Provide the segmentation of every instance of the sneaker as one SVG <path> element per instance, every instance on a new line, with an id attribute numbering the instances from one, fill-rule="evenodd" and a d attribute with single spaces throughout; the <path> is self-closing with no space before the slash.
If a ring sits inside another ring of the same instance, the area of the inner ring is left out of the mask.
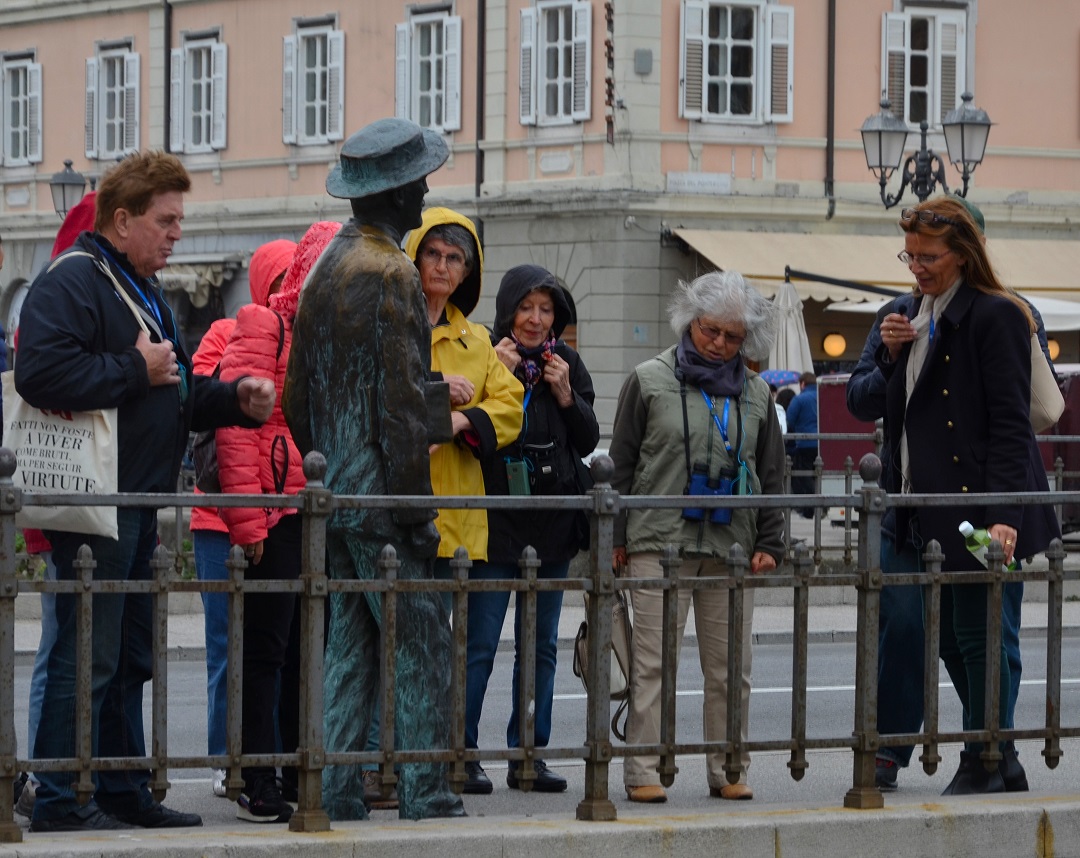
<path id="1" fill-rule="evenodd" d="M 369 808 L 377 810 L 393 810 L 399 808 L 399 801 L 396 788 L 392 789 L 387 797 L 383 795 L 381 774 L 375 770 L 364 770 L 362 777 L 364 788 L 364 800 Z"/>
<path id="2" fill-rule="evenodd" d="M 64 832 L 89 832 L 107 830 L 118 830 L 131 829 L 136 827 L 123 822 L 104 812 L 92 803 L 59 818 L 34 820 L 30 823 L 29 831 L 39 833 Z"/>
<path id="3" fill-rule="evenodd" d="M 227 792 L 225 782 L 227 772 L 223 769 L 215 769 L 212 774 L 213 790 L 213 795 L 220 797 L 227 797 Z"/>
<path id="4" fill-rule="evenodd" d="M 876 758 L 875 783 L 879 790 L 886 792 L 896 791 L 897 787 L 898 764 L 891 759 L 880 756 Z"/>
<path id="5" fill-rule="evenodd" d="M 128 810 L 103 808 L 120 822 L 140 828 L 172 828 L 199 827 L 203 825 L 202 819 L 198 814 L 181 812 L 164 806 L 157 802 L 153 802 L 141 810 Z"/>
<path id="6" fill-rule="evenodd" d="M 24 817 L 30 819 L 33 815 L 33 811 L 36 798 L 36 782 L 31 779 L 25 783 L 15 807 L 15 812 Z"/>
<path id="7" fill-rule="evenodd" d="M 280 783 L 276 777 L 264 777 L 256 780 L 250 792 L 242 793 L 238 801 L 237 819 L 258 823 L 288 823 L 294 809 L 283 799 Z"/>

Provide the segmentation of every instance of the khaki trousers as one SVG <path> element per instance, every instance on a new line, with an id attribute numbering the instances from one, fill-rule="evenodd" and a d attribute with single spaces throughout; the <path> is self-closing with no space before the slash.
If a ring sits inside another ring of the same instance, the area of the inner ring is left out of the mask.
<path id="1" fill-rule="evenodd" d="M 723 741 L 726 737 L 728 679 L 727 672 L 729 631 L 728 624 L 728 591 L 724 589 L 679 589 L 677 634 L 676 649 L 678 659 L 690 603 L 693 598 L 700 664 L 704 680 L 703 730 L 705 741 Z M 631 590 L 633 616 L 631 693 L 626 734 L 626 744 L 652 744 L 660 742 L 660 712 L 663 597 L 661 590 Z M 743 630 L 742 738 L 747 739 L 751 682 L 751 645 L 753 593 L 750 589 L 745 602 Z M 624 786 L 659 785 L 658 755 L 626 757 L 624 767 Z M 676 578 L 713 577 L 728 574 L 727 564 L 716 558 L 693 558 L 680 561 Z M 663 578 L 658 552 L 644 552 L 629 556 L 629 578 Z M 705 755 L 709 787 L 720 788 L 728 783 L 723 767 L 724 755 L 718 752 Z M 743 752 L 742 765 L 749 767 L 749 754 Z M 739 782 L 746 783 L 745 772 Z"/>

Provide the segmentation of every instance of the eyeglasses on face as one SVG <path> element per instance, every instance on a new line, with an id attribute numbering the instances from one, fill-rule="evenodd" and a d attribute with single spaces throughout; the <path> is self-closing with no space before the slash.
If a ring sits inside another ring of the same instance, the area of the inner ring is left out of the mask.
<path id="1" fill-rule="evenodd" d="M 420 257 L 433 267 L 438 267 L 441 261 L 445 260 L 447 267 L 453 269 L 459 269 L 465 266 L 465 259 L 460 253 L 454 252 L 444 254 L 432 247 L 428 247 L 420 252 Z"/>
<path id="2" fill-rule="evenodd" d="M 933 265 L 940 259 L 954 251 L 948 250 L 941 254 L 935 255 L 912 255 L 905 250 L 898 253 L 897 257 L 901 262 L 909 267 L 915 264 L 928 268 Z"/>
<path id="3" fill-rule="evenodd" d="M 722 336 L 727 344 L 737 347 L 741 345 L 745 339 L 745 335 L 738 335 L 729 331 L 711 326 L 705 325 L 698 318 L 695 321 L 702 335 L 709 341 L 714 341 Z"/>
<path id="4" fill-rule="evenodd" d="M 920 222 L 929 225 L 933 225 L 942 223 L 956 227 L 960 225 L 956 220 L 929 210 L 919 210 L 907 208 L 901 211 L 901 219 L 905 221 L 916 219 Z"/>

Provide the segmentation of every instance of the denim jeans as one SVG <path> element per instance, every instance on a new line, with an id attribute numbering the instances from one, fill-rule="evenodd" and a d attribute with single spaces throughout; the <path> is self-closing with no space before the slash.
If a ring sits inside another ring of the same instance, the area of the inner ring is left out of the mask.
<path id="1" fill-rule="evenodd" d="M 207 677 L 207 752 L 211 755 L 226 754 L 227 695 L 228 594 L 203 592 L 201 596 L 203 604 Z M 228 533 L 209 530 L 193 530 L 194 556 L 197 576 L 200 581 L 228 580 L 229 574 L 226 564 L 231 547 Z"/>
<path id="2" fill-rule="evenodd" d="M 146 756 L 142 706 L 143 686 L 152 676 L 151 598 L 150 594 L 100 594 L 93 597 L 91 737 L 91 752 L 96 756 Z M 73 565 L 79 547 L 85 543 L 91 548 L 96 564 L 94 580 L 150 580 L 149 561 L 158 541 L 155 509 L 119 509 L 117 515 L 119 540 L 47 530 L 59 581 L 77 578 Z M 50 728 L 37 733 L 34 752 L 36 758 L 74 758 L 76 749 L 75 671 L 76 667 L 76 596 L 58 593 L 56 600 L 57 637 L 49 657 L 40 720 Z M 140 811 L 154 802 L 148 788 L 149 770 L 106 770 L 95 773 L 96 800 L 106 811 Z M 75 772 L 38 772 L 39 784 L 33 819 L 58 819 L 76 811 L 81 815 L 94 812 L 93 802 L 81 809 L 72 790 Z"/>
<path id="3" fill-rule="evenodd" d="M 878 686 L 878 732 L 882 734 L 919 732 L 923 721 L 924 635 L 924 611 L 922 590 L 919 586 L 883 586 L 880 610 Z M 1006 726 L 1012 727 L 1022 668 L 1019 638 L 1023 582 L 1010 582 L 1003 587 L 1002 638 L 1010 672 Z M 906 543 L 900 555 L 895 552 L 893 537 L 882 533 L 880 563 L 884 574 L 916 573 L 922 569 L 918 550 Z M 877 755 L 892 760 L 901 766 L 909 765 L 914 745 L 882 747 Z M 963 669 L 958 651 L 943 639 L 942 654 L 949 675 Z"/>
<path id="4" fill-rule="evenodd" d="M 32 753 L 35 744 L 45 686 L 48 659 L 57 636 L 57 625 L 55 609 L 56 594 L 52 593 L 42 593 L 40 598 L 41 610 L 41 632 L 33 669 L 29 693 L 28 714 L 28 749 Z M 46 551 L 40 555 L 45 564 L 44 579 L 56 581 L 56 569 L 52 559 L 52 551 Z M 37 778 L 33 775 L 33 780 L 37 783 Z"/>
<path id="5" fill-rule="evenodd" d="M 478 748 L 478 728 L 487 687 L 500 639 L 510 595 L 508 591 L 470 592 L 467 642 L 465 744 L 467 748 Z M 559 623 L 563 591 L 538 592 L 536 599 L 536 653 L 534 746 L 547 747 L 550 737 Z M 522 630 L 521 626 L 525 594 L 520 592 L 516 594 L 514 631 L 515 639 L 515 655 L 512 678 L 511 714 L 507 726 L 507 746 L 513 748 L 521 745 L 519 697 Z M 515 579 L 521 577 L 520 567 L 515 563 L 476 563 L 469 572 L 471 580 Z M 555 580 L 567 578 L 569 562 L 542 564 L 537 573 L 538 578 Z"/>

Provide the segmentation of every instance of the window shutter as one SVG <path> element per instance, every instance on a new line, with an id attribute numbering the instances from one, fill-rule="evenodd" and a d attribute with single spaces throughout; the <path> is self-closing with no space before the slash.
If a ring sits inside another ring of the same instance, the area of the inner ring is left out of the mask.
<path id="1" fill-rule="evenodd" d="M 767 57 L 768 79 L 764 89 L 766 100 L 765 120 L 777 123 L 788 123 L 793 121 L 793 66 L 794 8 L 781 6 L 767 6 L 766 10 L 767 22 L 766 35 L 768 48 Z"/>
<path id="2" fill-rule="evenodd" d="M 140 57 L 138 53 L 131 52 L 124 55 L 124 67 L 125 71 L 124 86 L 124 153 L 139 151 L 140 146 L 140 131 L 139 127 L 140 113 Z"/>
<path id="3" fill-rule="evenodd" d="M 27 159 L 29 163 L 40 163 L 42 159 L 42 134 L 41 111 L 42 89 L 42 68 L 40 63 L 29 63 L 27 67 L 28 95 L 28 138 Z"/>
<path id="4" fill-rule="evenodd" d="M 591 3 L 586 0 L 576 0 L 572 5 L 572 16 L 573 26 L 572 41 L 573 49 L 571 118 L 576 121 L 587 121 L 591 115 Z"/>
<path id="5" fill-rule="evenodd" d="M 84 151 L 87 159 L 97 159 L 97 114 L 96 110 L 98 83 L 98 62 L 96 58 L 87 58 L 86 63 L 85 94 L 84 139 Z"/>
<path id="6" fill-rule="evenodd" d="M 906 122 L 907 110 L 907 86 L 908 48 L 910 36 L 909 19 L 907 15 L 899 13 L 886 13 L 883 18 L 882 33 L 881 90 L 889 100 L 891 112 L 898 118 Z"/>
<path id="7" fill-rule="evenodd" d="M 7 111 L 0 109 L 0 166 L 6 165 L 5 148 L 5 142 L 8 138 Z M 6 74 L 3 61 L 0 58 L 0 105 L 6 104 L 4 94 Z"/>
<path id="8" fill-rule="evenodd" d="M 701 120 L 703 113 L 704 98 L 703 87 L 704 55 L 704 32 L 706 5 L 700 0 L 684 0 L 682 15 L 682 34 L 680 46 L 680 114 L 682 118 Z"/>
<path id="9" fill-rule="evenodd" d="M 520 10 L 520 62 L 519 85 L 519 118 L 522 125 L 536 125 L 535 92 L 536 62 L 535 47 L 537 32 L 537 17 L 535 8 L 529 7 Z"/>
<path id="10" fill-rule="evenodd" d="M 461 126 L 461 50 L 462 22 L 460 17 L 450 16 L 444 20 L 444 44 L 445 50 L 444 67 L 445 97 L 443 131 L 449 132 L 459 130 Z"/>
<path id="11" fill-rule="evenodd" d="M 169 148 L 172 153 L 182 153 L 184 149 L 184 143 L 188 136 L 187 124 L 188 120 L 187 113 L 184 108 L 186 51 L 183 47 L 170 50 L 170 133 Z"/>
<path id="12" fill-rule="evenodd" d="M 332 31 L 327 34 L 328 68 L 328 98 L 327 141 L 339 141 L 344 139 L 344 66 L 345 56 L 344 47 L 345 35 L 344 31 Z"/>
<path id="13" fill-rule="evenodd" d="M 227 130 L 228 45 L 222 43 L 218 43 L 211 46 L 211 63 L 212 81 L 211 104 L 211 147 L 215 150 L 222 150 L 226 148 Z"/>
<path id="14" fill-rule="evenodd" d="M 939 124 L 948 112 L 961 104 L 960 94 L 966 90 L 965 79 L 966 66 L 965 57 L 966 39 L 963 14 L 954 16 L 943 12 L 936 20 L 936 33 L 938 49 L 938 110 L 937 117 Z"/>
<path id="15" fill-rule="evenodd" d="M 403 119 L 411 119 L 410 55 L 410 40 L 411 24 L 396 24 L 395 31 L 395 117 Z"/>
<path id="16" fill-rule="evenodd" d="M 298 38 L 294 35 L 283 37 L 283 71 L 282 94 L 282 139 L 285 144 L 297 144 L 295 99 L 296 55 L 298 44 Z"/>

